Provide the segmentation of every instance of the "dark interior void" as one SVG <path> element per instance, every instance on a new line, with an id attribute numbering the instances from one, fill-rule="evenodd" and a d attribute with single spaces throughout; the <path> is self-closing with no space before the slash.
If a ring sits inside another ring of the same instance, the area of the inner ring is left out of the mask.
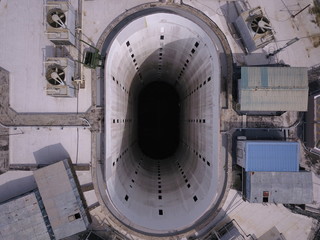
<path id="1" fill-rule="evenodd" d="M 147 156 L 154 159 L 164 159 L 174 154 L 177 149 L 179 142 L 179 95 L 174 87 L 164 82 L 154 82 L 144 87 L 139 95 L 138 102 L 138 141 L 142 152 Z"/>

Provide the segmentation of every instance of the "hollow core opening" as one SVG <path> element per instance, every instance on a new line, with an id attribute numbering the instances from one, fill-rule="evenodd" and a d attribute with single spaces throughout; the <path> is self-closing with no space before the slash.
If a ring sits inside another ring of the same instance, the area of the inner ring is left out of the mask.
<path id="1" fill-rule="evenodd" d="M 142 152 L 148 157 L 155 159 L 163 159 L 171 156 L 176 152 L 179 142 L 179 96 L 175 88 L 171 85 L 164 82 L 159 81 L 151 83 L 142 89 L 138 97 L 138 142 Z"/>
<path id="2" fill-rule="evenodd" d="M 211 29 L 207 28 L 211 35 L 197 24 L 189 19 L 173 13 L 149 13 L 126 22 L 123 28 L 116 34 L 108 50 L 105 65 L 105 163 L 104 175 L 106 186 L 106 201 L 110 212 L 123 224 L 134 230 L 152 235 L 173 234 L 193 227 L 207 217 L 210 211 L 218 201 L 224 178 L 220 173 L 224 165 L 219 163 L 220 145 L 220 115 L 219 106 L 221 70 L 219 49 L 223 49 Z"/>

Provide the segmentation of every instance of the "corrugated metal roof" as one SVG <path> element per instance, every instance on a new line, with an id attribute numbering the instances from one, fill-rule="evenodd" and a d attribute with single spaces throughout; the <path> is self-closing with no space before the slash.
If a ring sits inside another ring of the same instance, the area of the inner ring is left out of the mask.
<path id="1" fill-rule="evenodd" d="M 300 151 L 299 144 L 296 142 L 265 141 L 264 141 L 246 141 L 246 162 L 245 171 L 276 172 L 299 171 L 299 155 Z"/>
<path id="2" fill-rule="evenodd" d="M 307 68 L 299 67 L 241 67 L 241 78 L 239 86 L 239 96 L 240 110 L 243 111 L 307 111 L 308 97 L 308 85 Z"/>
<path id="3" fill-rule="evenodd" d="M 246 172 L 246 197 L 249 202 L 256 203 L 263 203 L 263 192 L 268 192 L 268 202 L 280 203 L 297 204 L 307 204 L 313 202 L 313 196 L 312 173 L 310 172 Z"/>

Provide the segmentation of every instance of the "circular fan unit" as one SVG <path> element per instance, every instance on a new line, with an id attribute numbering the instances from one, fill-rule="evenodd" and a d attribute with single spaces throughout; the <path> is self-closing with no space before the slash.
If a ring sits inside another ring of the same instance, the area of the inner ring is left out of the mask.
<path id="1" fill-rule="evenodd" d="M 266 17 L 262 16 L 255 16 L 251 22 L 251 28 L 254 32 L 258 34 L 262 34 L 272 29 L 270 25 L 270 22 Z"/>
<path id="2" fill-rule="evenodd" d="M 65 73 L 61 66 L 57 65 L 52 65 L 47 68 L 46 77 L 47 80 L 50 84 L 55 85 L 65 85 L 65 81 L 64 83 L 65 77 Z"/>
<path id="3" fill-rule="evenodd" d="M 53 9 L 51 9 L 47 14 L 47 21 L 50 26 L 56 28 L 63 28 L 65 27 L 66 17 L 64 13 L 61 9 L 57 8 Z"/>

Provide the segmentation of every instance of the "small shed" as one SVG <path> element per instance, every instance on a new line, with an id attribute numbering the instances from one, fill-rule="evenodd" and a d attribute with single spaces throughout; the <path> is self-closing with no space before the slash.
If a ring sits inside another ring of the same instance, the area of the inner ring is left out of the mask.
<path id="1" fill-rule="evenodd" d="M 237 164 L 245 169 L 245 171 L 256 172 L 299 172 L 300 151 L 300 147 L 298 142 L 275 141 L 245 141 L 241 140 L 237 142 Z"/>
<path id="2" fill-rule="evenodd" d="M 308 83 L 307 68 L 301 67 L 241 67 L 241 77 L 238 82 L 238 96 L 239 100 L 238 105 L 239 112 L 271 112 L 294 111 L 307 111 L 308 105 Z"/>
<path id="3" fill-rule="evenodd" d="M 254 203 L 275 203 L 298 204 L 309 204 L 313 202 L 313 198 L 312 172 L 302 172 L 245 172 L 245 197 L 249 202 Z"/>

